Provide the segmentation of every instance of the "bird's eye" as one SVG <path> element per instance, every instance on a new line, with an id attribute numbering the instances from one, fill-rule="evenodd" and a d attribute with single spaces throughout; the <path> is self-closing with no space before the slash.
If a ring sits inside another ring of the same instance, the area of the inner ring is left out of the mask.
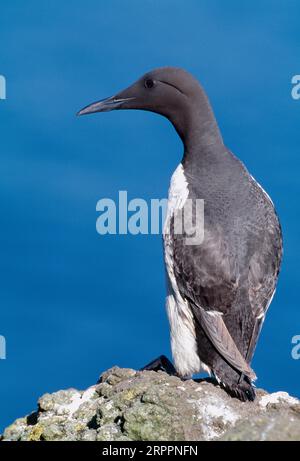
<path id="1" fill-rule="evenodd" d="M 144 83 L 145 88 L 149 89 L 153 88 L 154 84 L 154 81 L 151 79 L 146 79 Z"/>

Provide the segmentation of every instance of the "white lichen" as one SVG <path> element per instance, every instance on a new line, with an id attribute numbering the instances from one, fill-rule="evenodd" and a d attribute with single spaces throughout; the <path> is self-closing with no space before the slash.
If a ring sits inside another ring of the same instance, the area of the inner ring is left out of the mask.
<path id="1" fill-rule="evenodd" d="M 259 402 L 259 404 L 262 408 L 266 408 L 269 404 L 277 404 L 281 402 L 284 402 L 290 405 L 296 404 L 299 403 L 299 400 L 291 396 L 286 392 L 277 392 L 270 394 L 262 396 Z"/>
<path id="2" fill-rule="evenodd" d="M 197 415 L 197 419 L 202 422 L 203 431 L 206 440 L 211 440 L 223 434 L 227 428 L 233 426 L 241 417 L 229 407 L 225 405 L 221 398 L 215 397 L 208 397 L 204 400 L 188 400 L 196 406 Z"/>
<path id="3" fill-rule="evenodd" d="M 54 410 L 57 415 L 66 415 L 70 418 L 72 417 L 74 413 L 78 410 L 80 406 L 86 402 L 90 401 L 93 395 L 96 391 L 96 386 L 92 386 L 82 393 L 74 390 L 73 396 L 72 394 L 71 398 L 71 402 L 60 405 L 61 404 L 55 404 Z"/>

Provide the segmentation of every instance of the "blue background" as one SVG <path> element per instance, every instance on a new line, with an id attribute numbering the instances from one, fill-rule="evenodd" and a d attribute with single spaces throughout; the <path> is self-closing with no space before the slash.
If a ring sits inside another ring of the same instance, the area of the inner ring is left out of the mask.
<path id="1" fill-rule="evenodd" d="M 278 289 L 264 326 L 253 365 L 259 377 L 257 384 L 271 391 L 282 390 L 300 396 L 298 385 L 300 362 L 291 358 L 291 337 L 300 333 L 299 291 L 299 155 L 300 135 L 299 124 L 300 102 L 291 98 L 291 77 L 299 73 L 300 3 L 296 1 L 147 0 L 7 1 L 0 4 L 0 71 L 7 79 L 7 101 L 0 101 L 0 180 L 1 224 L 0 333 L 7 339 L 7 360 L 0 360 L 0 430 L 15 419 L 35 409 L 36 401 L 41 394 L 68 387 L 85 388 L 96 381 L 101 371 L 113 365 L 138 368 L 162 353 L 169 354 L 169 331 L 164 306 L 165 288 L 161 236 L 99 236 L 95 229 L 97 200 L 104 197 L 117 198 L 118 190 L 128 190 L 129 199 L 139 197 L 147 199 L 166 197 L 170 175 L 182 157 L 182 145 L 169 122 L 154 114 L 135 111 L 121 111 L 80 118 L 75 118 L 75 112 L 90 102 L 112 94 L 129 84 L 149 69 L 164 65 L 182 66 L 192 72 L 204 85 L 212 103 L 226 143 L 242 160 L 271 196 L 275 203 L 282 222 L 285 244 L 285 256 Z"/>

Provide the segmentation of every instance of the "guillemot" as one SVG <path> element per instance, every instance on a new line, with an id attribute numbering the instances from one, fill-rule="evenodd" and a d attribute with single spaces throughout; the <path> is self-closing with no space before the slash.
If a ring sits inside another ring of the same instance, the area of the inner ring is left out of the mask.
<path id="1" fill-rule="evenodd" d="M 166 304 L 170 326 L 171 346 L 175 370 L 163 355 L 160 360 L 153 361 L 147 368 L 156 369 L 159 362 L 163 368 L 168 367 L 184 379 L 202 371 L 212 373 L 223 387 L 232 395 L 244 400 L 255 400 L 255 392 L 252 384 L 256 377 L 250 365 L 265 316 L 275 291 L 282 257 L 282 237 L 280 224 L 272 201 L 238 158 L 225 146 L 214 115 L 205 92 L 197 80 L 182 68 L 166 67 L 149 71 L 129 87 L 113 96 L 91 104 L 79 111 L 78 115 L 122 109 L 138 109 L 155 112 L 164 116 L 172 123 L 183 143 L 184 151 L 182 160 L 172 176 L 169 192 L 168 210 L 164 235 L 164 250 L 168 289 Z M 186 231 L 177 234 L 174 229 L 174 223 L 178 214 L 188 200 L 204 199 L 204 239 L 197 245 L 186 245 Z"/>

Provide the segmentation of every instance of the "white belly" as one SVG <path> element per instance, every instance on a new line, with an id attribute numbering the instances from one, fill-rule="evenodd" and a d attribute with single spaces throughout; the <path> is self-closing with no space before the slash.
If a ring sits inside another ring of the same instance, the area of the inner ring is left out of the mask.
<path id="1" fill-rule="evenodd" d="M 175 367 L 178 373 L 185 378 L 199 372 L 201 368 L 208 372 L 210 371 L 206 365 L 201 363 L 197 351 L 197 346 L 193 315 L 189 306 L 186 300 L 182 298 L 177 285 L 174 273 L 173 254 L 173 242 L 171 234 L 168 232 L 170 228 L 170 221 L 175 211 L 183 208 L 185 202 L 188 197 L 188 188 L 182 164 L 179 164 L 172 177 L 169 190 L 168 207 L 163 236 L 164 240 L 164 253 L 167 278 L 167 290 L 166 307 L 170 324 L 171 344 L 171 348 Z"/>

